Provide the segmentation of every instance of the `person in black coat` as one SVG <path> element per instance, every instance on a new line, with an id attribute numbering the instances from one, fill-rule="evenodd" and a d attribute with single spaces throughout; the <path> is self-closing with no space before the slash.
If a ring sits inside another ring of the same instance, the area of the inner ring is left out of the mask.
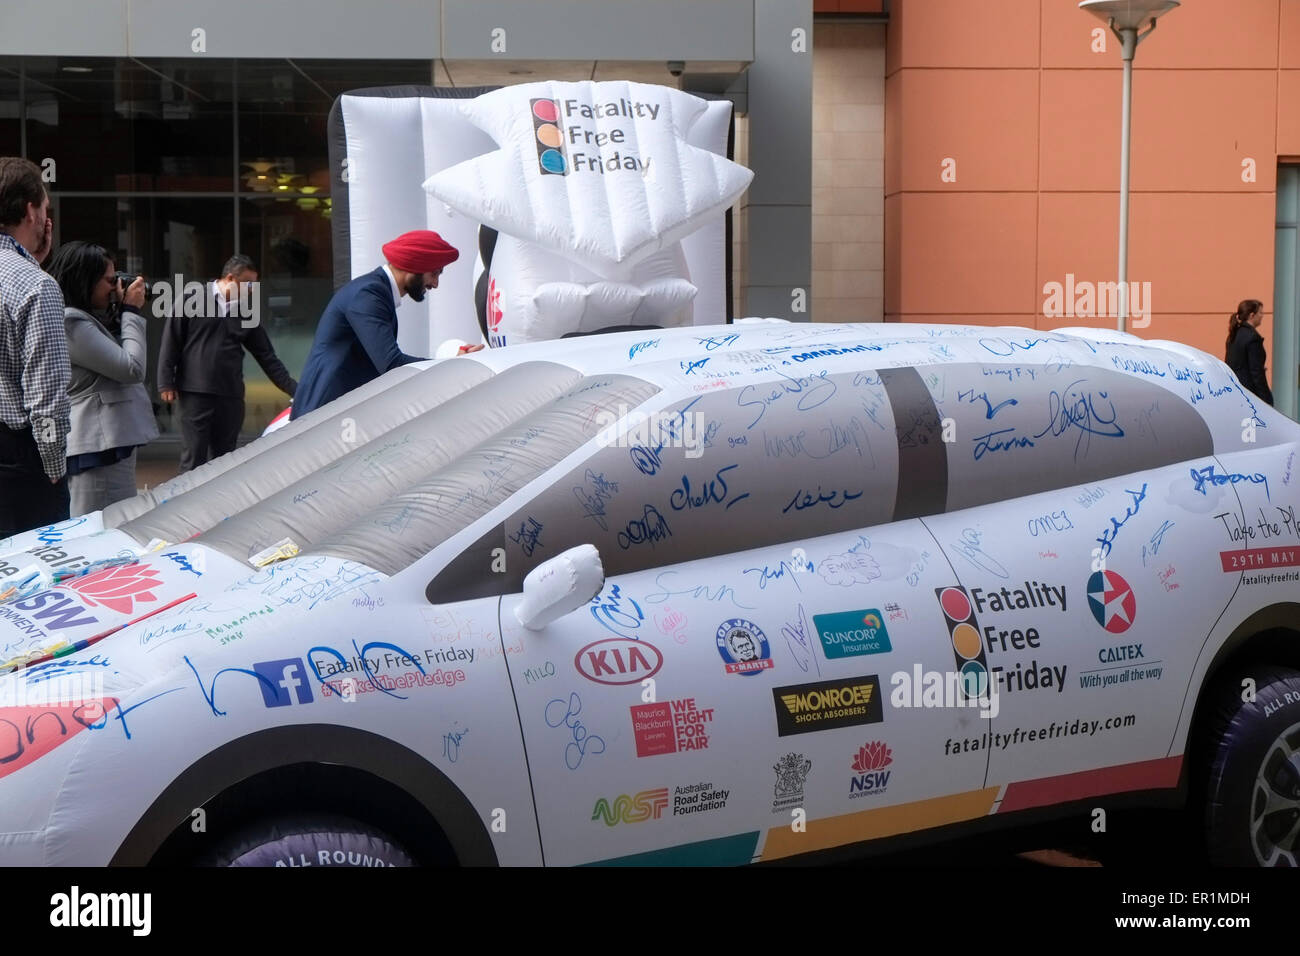
<path id="1" fill-rule="evenodd" d="M 1243 300 L 1230 318 L 1226 347 L 1225 361 L 1245 387 L 1269 405 L 1273 406 L 1273 397 L 1266 377 L 1266 352 L 1263 338 L 1258 331 L 1263 318 L 1262 303 L 1258 300 Z"/>

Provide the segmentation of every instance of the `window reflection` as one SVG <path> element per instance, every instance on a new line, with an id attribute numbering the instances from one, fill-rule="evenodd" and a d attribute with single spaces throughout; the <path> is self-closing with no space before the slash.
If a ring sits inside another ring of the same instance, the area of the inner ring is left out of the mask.
<path id="1" fill-rule="evenodd" d="M 327 117 L 335 99 L 346 91 L 376 86 L 429 84 L 432 73 L 428 61 L 278 60 L 52 57 L 0 57 L 0 155 L 25 155 L 34 161 L 53 160 L 51 186 L 57 243 L 80 239 L 98 242 L 119 255 L 118 268 L 158 281 L 210 281 L 233 252 L 249 254 L 260 269 L 260 314 L 277 352 L 296 379 L 301 373 L 319 317 L 332 293 L 331 197 L 328 164 Z M 255 437 L 288 401 L 247 355 L 245 439 Z M 178 410 L 163 405 L 156 392 L 156 362 L 163 321 L 149 320 L 149 389 L 159 416 L 161 454 L 175 456 L 179 432 Z"/>

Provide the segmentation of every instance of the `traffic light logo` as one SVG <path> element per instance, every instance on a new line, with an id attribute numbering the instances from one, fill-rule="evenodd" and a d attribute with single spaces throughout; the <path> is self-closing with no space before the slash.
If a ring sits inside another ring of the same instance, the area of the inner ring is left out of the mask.
<path id="1" fill-rule="evenodd" d="M 935 589 L 949 632 L 963 695 L 968 699 L 977 698 L 989 693 L 989 672 L 983 644 L 971 602 L 964 588 L 959 585 Z"/>
<path id="2" fill-rule="evenodd" d="M 568 165 L 563 146 L 563 134 L 559 126 L 560 110 L 558 101 L 546 98 L 534 98 L 530 100 L 540 174 L 567 175 Z"/>

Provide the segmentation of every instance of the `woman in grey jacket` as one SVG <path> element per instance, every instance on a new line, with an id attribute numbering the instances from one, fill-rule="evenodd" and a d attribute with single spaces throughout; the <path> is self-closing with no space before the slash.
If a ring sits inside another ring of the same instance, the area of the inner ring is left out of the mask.
<path id="1" fill-rule="evenodd" d="M 138 277 L 125 292 L 120 291 L 113 258 L 103 247 L 77 240 L 61 247 L 47 268 L 64 292 L 65 323 L 71 367 L 69 390 L 72 422 L 66 449 L 72 517 L 92 512 L 137 494 L 135 475 L 136 448 L 156 438 L 159 431 L 144 383 L 147 364 L 145 318 L 140 310 L 144 302 L 145 281 Z M 120 340 L 109 331 L 102 320 L 117 296 L 122 299 Z"/>

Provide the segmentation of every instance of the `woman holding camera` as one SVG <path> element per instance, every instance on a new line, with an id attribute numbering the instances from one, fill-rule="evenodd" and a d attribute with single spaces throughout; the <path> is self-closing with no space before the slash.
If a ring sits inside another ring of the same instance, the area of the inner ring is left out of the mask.
<path id="1" fill-rule="evenodd" d="M 66 451 L 72 516 L 89 513 L 136 494 L 136 448 L 156 438 L 158 430 L 149 396 L 143 384 L 147 367 L 145 317 L 140 311 L 144 303 L 145 281 L 138 277 L 124 292 L 120 287 L 112 256 L 101 246 L 76 240 L 61 246 L 47 268 L 62 289 L 65 305 L 64 319 L 71 365 L 70 385 L 71 425 Z M 106 328 L 112 304 L 121 297 L 121 340 Z"/>

